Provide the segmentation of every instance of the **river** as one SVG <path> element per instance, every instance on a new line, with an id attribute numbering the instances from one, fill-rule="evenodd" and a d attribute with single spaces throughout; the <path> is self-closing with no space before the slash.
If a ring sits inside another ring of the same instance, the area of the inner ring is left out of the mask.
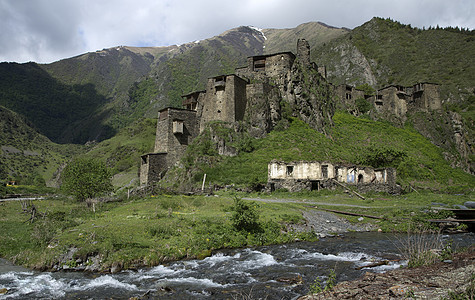
<path id="1" fill-rule="evenodd" d="M 408 235 L 399 235 L 376 233 L 349 233 L 342 236 L 322 239 L 317 242 L 298 242 L 289 244 L 217 251 L 211 256 L 202 260 L 187 260 L 134 271 L 125 271 L 115 274 L 96 274 L 76 272 L 38 272 L 15 266 L 4 260 L 0 260 L 0 290 L 5 288 L 9 291 L 0 299 L 124 299 L 135 297 L 148 296 L 152 299 L 281 299 L 293 299 L 308 293 L 310 284 L 318 277 L 324 282 L 332 269 L 336 271 L 338 281 L 351 280 L 357 278 L 370 268 L 355 270 L 356 267 L 364 266 L 376 261 L 388 260 L 392 261 L 387 265 L 371 268 L 373 272 L 382 272 L 399 267 L 405 263 L 401 258 L 399 249 L 402 245 L 399 241 L 405 239 Z M 454 235 L 443 235 L 444 240 L 452 239 L 455 247 L 467 246 L 475 243 L 475 233 Z"/>

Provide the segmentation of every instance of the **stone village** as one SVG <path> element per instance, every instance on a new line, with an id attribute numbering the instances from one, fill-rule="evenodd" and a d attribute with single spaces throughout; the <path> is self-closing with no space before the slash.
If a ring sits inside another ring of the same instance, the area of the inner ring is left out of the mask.
<path id="1" fill-rule="evenodd" d="M 297 54 L 286 52 L 248 57 L 247 66 L 235 69 L 235 74 L 222 75 L 209 78 L 205 90 L 193 92 L 183 96 L 182 108 L 167 107 L 159 111 L 156 132 L 154 151 L 141 157 L 140 176 L 140 185 L 146 185 L 158 182 L 183 156 L 187 147 L 206 127 L 210 121 L 219 121 L 239 127 L 239 122 L 245 121 L 251 124 L 250 132 L 253 137 L 261 137 L 272 130 L 282 117 L 285 105 L 290 105 L 292 111 L 313 128 L 323 133 L 325 124 L 331 124 L 335 106 L 355 114 L 355 101 L 359 98 L 365 99 L 372 105 L 376 113 L 404 121 L 407 110 L 437 110 L 441 108 L 438 84 L 429 83 L 418 83 L 410 87 L 393 85 L 377 90 L 375 95 L 365 95 L 365 92 L 345 84 L 334 86 L 327 82 L 325 68 L 310 62 L 310 48 L 307 40 L 301 39 L 297 43 Z M 268 165 L 268 190 L 283 188 L 293 191 L 304 189 L 313 190 L 332 187 L 336 184 L 349 184 L 364 190 L 373 190 L 393 192 L 396 186 L 396 170 L 391 168 L 383 169 L 351 165 L 335 165 L 329 162 L 303 161 L 284 162 L 272 160 Z M 235 150 L 226 146 L 225 141 L 218 141 L 218 152 L 222 155 L 237 155 Z M 315 87 L 319 88 L 317 93 L 312 93 Z"/>

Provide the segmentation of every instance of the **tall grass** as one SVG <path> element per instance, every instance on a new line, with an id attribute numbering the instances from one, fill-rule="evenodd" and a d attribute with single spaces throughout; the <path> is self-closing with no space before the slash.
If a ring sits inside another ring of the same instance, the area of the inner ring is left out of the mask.
<path id="1" fill-rule="evenodd" d="M 408 261 L 408 267 L 415 267 L 429 265 L 445 259 L 448 259 L 452 257 L 452 248 L 451 242 L 445 242 L 442 238 L 440 231 L 435 232 L 434 230 L 424 228 L 412 231 L 409 229 L 406 237 L 397 239 L 396 245 L 400 252 L 403 259 Z"/>

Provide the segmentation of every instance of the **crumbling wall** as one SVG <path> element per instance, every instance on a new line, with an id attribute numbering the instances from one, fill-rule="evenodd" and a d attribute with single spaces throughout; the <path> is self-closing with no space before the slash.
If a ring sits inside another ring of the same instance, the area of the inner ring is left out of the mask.
<path id="1" fill-rule="evenodd" d="M 258 138 L 262 138 L 273 129 L 274 129 L 282 118 L 280 100 L 281 102 L 281 96 L 278 89 L 267 81 L 263 82 L 248 84 L 246 88 L 247 101 L 246 112 L 245 110 L 244 120 L 249 126 L 248 130 L 251 135 Z"/>
<path id="2" fill-rule="evenodd" d="M 364 91 L 357 89 L 353 86 L 344 84 L 334 87 L 334 93 L 336 100 L 337 98 L 336 104 L 336 108 L 339 109 L 344 110 L 354 115 L 358 115 L 358 109 L 356 105 L 356 99 L 361 98 L 365 98 Z"/>
<path id="3" fill-rule="evenodd" d="M 140 180 L 140 185 L 145 185 L 152 182 L 158 182 L 163 176 L 166 172 L 168 168 L 167 157 L 167 153 L 152 153 L 141 156 L 140 176 L 139 174 Z"/>
<path id="4" fill-rule="evenodd" d="M 369 167 L 349 166 L 336 165 L 326 162 L 310 162 L 304 161 L 288 162 L 274 161 L 268 163 L 268 181 L 267 188 L 271 190 L 282 189 L 286 189 L 290 191 L 311 190 L 318 190 L 322 188 L 334 188 L 343 185 L 352 186 L 365 191 L 381 191 L 394 192 L 398 190 L 396 186 L 396 170 L 392 168 L 374 169 Z"/>

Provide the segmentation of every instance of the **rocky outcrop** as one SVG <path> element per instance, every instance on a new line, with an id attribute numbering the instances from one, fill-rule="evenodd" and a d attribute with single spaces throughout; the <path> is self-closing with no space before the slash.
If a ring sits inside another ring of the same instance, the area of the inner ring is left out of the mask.
<path id="1" fill-rule="evenodd" d="M 475 281 L 473 277 L 475 270 L 475 249 L 472 247 L 469 251 L 457 254 L 454 259 L 436 264 L 417 268 L 407 268 L 390 271 L 382 274 L 368 272 L 361 278 L 357 280 L 341 282 L 329 291 L 302 297 L 299 300 L 335 299 L 449 299 L 472 299 L 474 295 Z M 467 297 L 451 298 L 449 293 L 463 295 L 464 293 Z"/>
<path id="2" fill-rule="evenodd" d="M 452 167 L 459 167 L 468 173 L 475 174 L 475 169 L 474 162 L 471 161 L 470 156 L 474 156 L 475 152 L 474 145 L 467 130 L 467 126 L 472 126 L 469 124 L 464 124 L 463 120 L 460 114 L 452 111 L 445 112 L 441 111 L 433 112 L 419 112 L 413 115 L 410 120 L 416 130 L 431 141 L 435 145 L 442 149 L 445 159 L 450 162 Z"/>
<path id="3" fill-rule="evenodd" d="M 346 83 L 356 85 L 366 83 L 372 86 L 376 86 L 378 82 L 373 72 L 372 65 L 377 63 L 369 60 L 358 50 L 358 48 L 349 42 L 344 42 L 337 45 L 328 52 L 332 53 L 333 58 L 327 67 L 328 77 L 342 80 L 342 83 Z"/>

